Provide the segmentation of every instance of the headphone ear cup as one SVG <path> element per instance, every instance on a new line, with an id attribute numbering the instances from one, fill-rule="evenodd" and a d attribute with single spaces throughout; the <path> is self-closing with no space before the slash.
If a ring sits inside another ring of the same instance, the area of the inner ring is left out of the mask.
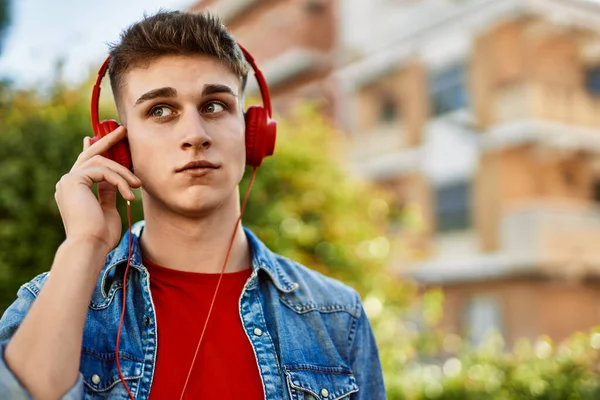
<path id="1" fill-rule="evenodd" d="M 273 154 L 276 140 L 276 121 L 270 119 L 265 108 L 258 106 L 250 106 L 245 114 L 246 129 L 245 133 L 246 145 L 246 165 L 256 167 L 261 165 L 264 158 Z"/>
<path id="2" fill-rule="evenodd" d="M 127 138 L 125 138 L 115 144 L 103 154 L 103 156 L 116 162 L 130 170 L 132 170 L 132 164 L 129 146 Z M 99 132 L 89 141 L 93 144 L 106 135 L 118 128 L 119 124 L 113 120 L 109 120 L 103 121 L 99 124 Z"/>

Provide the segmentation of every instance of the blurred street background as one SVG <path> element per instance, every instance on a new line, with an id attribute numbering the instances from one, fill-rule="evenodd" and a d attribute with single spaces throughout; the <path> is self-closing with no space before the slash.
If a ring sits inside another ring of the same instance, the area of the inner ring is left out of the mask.
<path id="1" fill-rule="evenodd" d="M 70 1 L 0 0 L 0 23 L 5 26 L 0 47 L 0 313 L 13 301 L 19 285 L 48 269 L 64 233 L 54 201 L 54 185 L 76 159 L 83 137 L 91 134 L 88 107 L 93 77 L 107 52 L 106 42 L 117 41 L 120 30 L 158 8 L 217 12 L 240 43 L 254 55 L 269 84 L 280 128 L 275 156 L 262 166 L 244 220 L 271 248 L 349 284 L 359 290 L 378 339 L 390 399 L 600 399 L 600 213 L 600 0 L 169 0 L 82 2 Z M 116 115 L 109 92 L 103 96 L 105 117 Z M 256 100 L 257 84 L 250 78 L 249 95 Z M 143 219 L 140 204 L 134 204 L 135 219 Z"/>

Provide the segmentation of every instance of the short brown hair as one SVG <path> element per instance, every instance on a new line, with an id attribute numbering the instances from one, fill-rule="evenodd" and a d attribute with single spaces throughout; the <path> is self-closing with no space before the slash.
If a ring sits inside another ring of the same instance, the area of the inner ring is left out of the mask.
<path id="1" fill-rule="evenodd" d="M 118 94 L 123 85 L 123 76 L 133 68 L 146 66 L 158 57 L 169 55 L 193 55 L 200 54 L 214 57 L 218 59 L 240 79 L 243 92 L 246 83 L 249 67 L 236 41 L 228 31 L 217 16 L 207 13 L 198 13 L 174 11 L 160 11 L 154 15 L 145 17 L 122 32 L 119 42 L 110 46 L 110 56 L 109 73 L 113 95 L 118 103 Z"/>

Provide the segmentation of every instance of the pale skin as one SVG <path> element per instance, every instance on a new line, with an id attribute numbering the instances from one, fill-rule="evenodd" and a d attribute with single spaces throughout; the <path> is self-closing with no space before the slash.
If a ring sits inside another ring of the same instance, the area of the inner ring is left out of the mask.
<path id="1" fill-rule="evenodd" d="M 115 206 L 118 191 L 127 200 L 135 199 L 131 189 L 140 187 L 146 224 L 141 240 L 144 257 L 166 268 L 192 272 L 219 273 L 240 211 L 238 186 L 243 174 L 245 162 L 243 103 L 239 78 L 217 60 L 200 55 L 159 57 L 146 68 L 135 68 L 126 74 L 119 100 L 119 112 L 123 125 L 90 147 L 86 137 L 83 150 L 69 173 L 57 183 L 55 196 L 65 228 L 66 239 L 57 250 L 49 278 L 5 351 L 6 364 L 35 399 L 58 399 L 77 382 L 84 324 L 89 301 L 107 255 L 117 244 L 121 236 L 121 221 Z M 243 230 L 238 228 L 225 272 L 236 272 L 250 267 L 250 249 Z M 126 136 L 129 140 L 135 174 L 99 155 Z M 214 167 L 201 172 L 180 171 L 189 161 L 209 161 Z M 99 195 L 97 199 L 91 189 L 98 182 Z"/>

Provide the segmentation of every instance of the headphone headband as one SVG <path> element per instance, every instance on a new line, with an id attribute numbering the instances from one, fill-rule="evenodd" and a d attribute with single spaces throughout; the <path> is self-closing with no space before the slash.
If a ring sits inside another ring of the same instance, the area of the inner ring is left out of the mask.
<path id="1" fill-rule="evenodd" d="M 269 91 L 268 86 L 264 77 L 261 71 L 258 67 L 252 55 L 243 47 L 238 43 L 238 46 L 241 50 L 248 63 L 249 63 L 255 74 L 256 79 L 258 83 L 262 101 L 263 102 L 263 106 L 266 110 L 269 118 L 272 118 L 272 111 Z"/>
<path id="2" fill-rule="evenodd" d="M 99 111 L 99 105 L 98 107 L 101 89 L 100 84 L 108 69 L 110 60 L 110 56 L 108 56 L 98 71 L 97 79 L 93 88 L 91 102 L 91 118 L 93 131 L 96 135 L 100 132 Z M 272 111 L 269 91 L 268 86 L 264 77 L 250 53 L 238 43 L 238 46 L 242 52 L 245 58 L 253 70 L 260 90 L 263 106 L 267 112 L 269 118 L 272 118 Z"/>

